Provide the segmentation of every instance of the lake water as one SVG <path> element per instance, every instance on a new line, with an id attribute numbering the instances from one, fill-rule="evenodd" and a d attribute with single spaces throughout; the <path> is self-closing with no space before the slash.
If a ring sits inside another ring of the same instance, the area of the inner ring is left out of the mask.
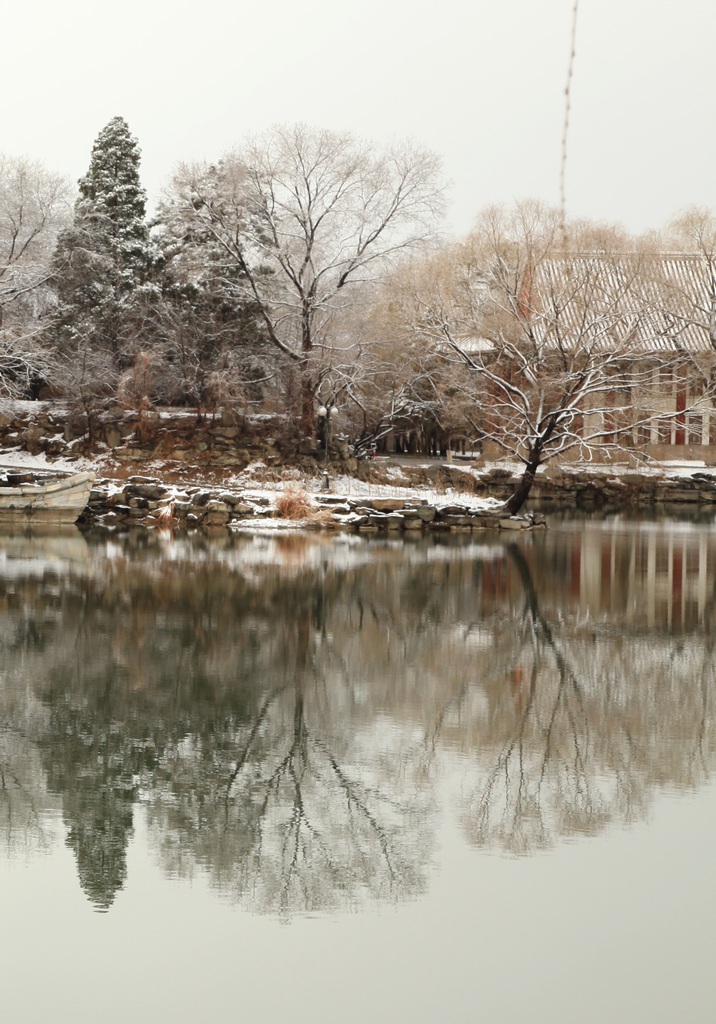
<path id="1" fill-rule="evenodd" d="M 125 538 L 68 534 L 0 537 L 0 1006 L 7 1022 L 289 1021 L 293 1024 L 389 1022 L 661 1022 L 713 1020 L 716 1004 L 716 781 L 716 527 L 708 522 L 555 521 L 550 530 L 504 542 L 474 534 L 396 542 L 296 534 L 207 541 L 136 532 Z"/>

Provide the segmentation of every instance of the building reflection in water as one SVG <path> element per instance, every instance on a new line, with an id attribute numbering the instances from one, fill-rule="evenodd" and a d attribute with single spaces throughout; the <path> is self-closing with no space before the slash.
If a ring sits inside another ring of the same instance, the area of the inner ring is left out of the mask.
<path id="1" fill-rule="evenodd" d="M 144 813 L 157 855 L 168 873 L 203 872 L 222 895 L 259 910 L 283 913 L 406 899 L 423 891 L 429 877 L 439 791 L 457 808 L 468 841 L 518 855 L 644 817 L 656 791 L 702 785 L 714 768 L 714 531 L 686 524 L 630 525 L 610 520 L 570 524 L 505 545 L 487 538 L 425 538 L 413 543 L 307 536 L 174 541 L 147 533 L 123 538 L 4 538 L 0 546 L 0 635 L 5 653 L 0 701 L 0 842 L 7 853 L 23 842 L 47 843 L 46 831 L 31 824 L 61 810 L 68 845 L 76 856 L 81 884 L 95 908 L 107 909 L 127 883 L 126 856 L 137 813 Z"/>
<path id="2" fill-rule="evenodd" d="M 686 528 L 666 531 L 655 523 L 635 533 L 617 529 L 594 531 L 590 543 L 580 544 L 578 577 L 580 585 L 580 603 L 583 608 L 598 607 L 620 608 L 627 623 L 667 629 L 691 631 L 704 623 L 708 615 L 712 615 L 714 568 L 714 548 L 706 531 Z"/>
<path id="3" fill-rule="evenodd" d="M 716 560 L 716 532 L 687 523 L 651 522 L 636 525 L 608 519 L 572 527 L 548 538 L 545 544 L 531 547 L 527 556 L 533 571 L 538 574 L 541 595 L 549 602 L 556 593 L 560 602 L 586 615 L 606 616 L 623 625 L 673 631 L 694 631 L 712 619 Z M 489 601 L 508 594 L 509 561 L 496 554 L 491 568 L 484 573 L 484 586 Z M 512 578 L 511 586 L 521 590 L 521 580 Z"/>

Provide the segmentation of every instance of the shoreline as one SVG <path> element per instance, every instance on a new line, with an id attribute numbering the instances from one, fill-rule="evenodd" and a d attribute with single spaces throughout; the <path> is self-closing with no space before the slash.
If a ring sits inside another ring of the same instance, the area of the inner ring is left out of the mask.
<path id="1" fill-rule="evenodd" d="M 542 529 L 550 512 L 604 515 L 668 511 L 716 516 L 716 474 L 699 462 L 650 465 L 636 469 L 633 464 L 547 466 L 537 474 L 527 507 L 518 516 L 507 516 L 502 505 L 512 492 L 520 473 L 520 464 L 503 462 L 453 461 L 412 457 L 380 457 L 361 467 L 361 475 L 341 474 L 330 478 L 328 491 L 319 462 L 312 461 L 312 471 L 288 464 L 270 466 L 258 459 L 237 472 L 220 471 L 208 459 L 204 467 L 175 463 L 172 459 L 148 460 L 134 472 L 108 455 L 65 458 L 6 449 L 0 457 L 6 468 L 66 473 L 90 470 L 97 474 L 88 503 L 78 522 L 84 528 L 122 529 L 136 527 L 209 532 L 292 529 L 402 534 L 431 531 L 470 532 L 478 530 L 510 531 Z"/>
<path id="2" fill-rule="evenodd" d="M 414 489 L 402 495 L 388 496 L 371 493 L 352 495 L 338 491 L 311 491 L 293 481 L 280 489 L 189 485 L 185 487 L 163 483 L 157 477 L 133 476 L 121 485 L 107 480 L 96 481 L 89 503 L 79 522 L 83 526 L 110 528 L 161 528 L 187 532 L 199 529 L 206 532 L 295 529 L 366 533 L 417 533 L 425 531 L 524 530 L 543 528 L 546 524 L 543 516 L 529 512 L 519 516 L 509 516 L 502 510 L 502 502 L 488 499 L 457 501 L 446 495 L 425 495 Z"/>
<path id="3" fill-rule="evenodd" d="M 201 529 L 206 532 L 297 529 L 375 533 L 505 531 L 544 529 L 549 511 L 604 515 L 675 510 L 716 515 L 716 475 L 695 467 L 679 467 L 674 471 L 652 469 L 650 473 L 579 468 L 537 476 L 528 507 L 517 516 L 507 516 L 502 505 L 514 487 L 515 475 L 503 466 L 493 466 L 479 476 L 456 475 L 450 466 L 437 467 L 453 479 L 452 486 L 441 480 L 428 484 L 421 472 L 415 482 L 395 476 L 390 484 L 344 476 L 334 479 L 328 491 L 317 486 L 321 482 L 287 470 L 270 481 L 258 479 L 255 471 L 218 484 L 193 477 L 181 484 L 163 481 L 159 474 L 134 475 L 125 480 L 107 477 L 96 482 L 81 521 L 86 525 L 110 527 L 170 527 L 179 531 Z"/>
<path id="4" fill-rule="evenodd" d="M 275 530 L 280 519 L 294 528 L 371 531 L 530 529 L 544 525 L 544 512 L 563 511 L 604 514 L 675 509 L 716 514 L 716 471 L 702 461 L 640 462 L 636 453 L 621 463 L 548 463 L 537 472 L 526 508 L 517 516 L 506 516 L 502 506 L 514 491 L 522 469 L 520 462 L 454 454 L 453 459 L 393 454 L 358 460 L 344 439 L 325 451 L 315 443 L 301 443 L 282 434 L 280 419 L 234 417 L 226 412 L 201 419 L 191 410 L 161 409 L 141 417 L 127 409 L 113 409 L 99 420 L 95 452 L 86 455 L 86 429 L 67 408 L 57 404 L 4 402 L 0 419 L 0 462 L 19 468 L 69 473 L 92 470 L 97 477 L 82 522 L 106 527 L 171 525 L 174 529 L 245 529 L 262 521 Z M 324 486 L 326 472 L 330 473 L 328 491 Z"/>

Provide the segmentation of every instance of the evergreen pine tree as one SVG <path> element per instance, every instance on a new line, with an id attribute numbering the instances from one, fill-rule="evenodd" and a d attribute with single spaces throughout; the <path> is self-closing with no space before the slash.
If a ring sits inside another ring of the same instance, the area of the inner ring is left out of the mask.
<path id="1" fill-rule="evenodd" d="M 93 147 L 88 173 L 79 182 L 80 195 L 75 208 L 75 225 L 89 230 L 94 236 L 98 248 L 110 257 L 117 276 L 116 285 L 120 290 L 130 290 L 144 284 L 148 277 L 153 261 L 153 252 L 145 219 L 146 211 L 146 194 L 141 184 L 139 174 L 140 152 L 137 142 L 123 118 L 115 116 L 100 133 Z"/>
<path id="2" fill-rule="evenodd" d="M 140 150 L 124 119 L 115 116 L 99 134 L 93 147 L 89 169 L 79 182 L 80 195 L 75 205 L 73 226 L 60 235 L 54 259 L 54 281 L 60 304 L 60 340 L 64 348 L 73 343 L 114 357 L 120 367 L 131 362 L 135 350 L 138 326 L 143 322 L 142 308 L 157 295 L 151 279 L 157 266 L 158 254 L 150 239 L 145 217 L 146 196 L 139 177 Z"/>

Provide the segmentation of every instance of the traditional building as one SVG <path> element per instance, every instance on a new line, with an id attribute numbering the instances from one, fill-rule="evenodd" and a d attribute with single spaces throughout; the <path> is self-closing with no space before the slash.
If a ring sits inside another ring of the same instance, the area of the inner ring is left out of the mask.
<path id="1" fill-rule="evenodd" d="M 620 448 L 654 458 L 716 461 L 716 265 L 700 255 L 591 254 L 545 259 L 513 276 L 512 291 L 499 279 L 496 287 L 485 281 L 483 334 L 461 338 L 455 345 L 468 363 L 483 371 L 485 382 L 485 433 L 499 444 L 500 432 L 512 430 L 521 405 L 533 404 L 531 429 L 537 429 L 538 418 L 552 405 L 564 415 L 564 395 L 588 382 L 569 410 L 571 439 L 562 457 L 579 459 L 588 447 L 592 459 L 599 450 Z"/>

